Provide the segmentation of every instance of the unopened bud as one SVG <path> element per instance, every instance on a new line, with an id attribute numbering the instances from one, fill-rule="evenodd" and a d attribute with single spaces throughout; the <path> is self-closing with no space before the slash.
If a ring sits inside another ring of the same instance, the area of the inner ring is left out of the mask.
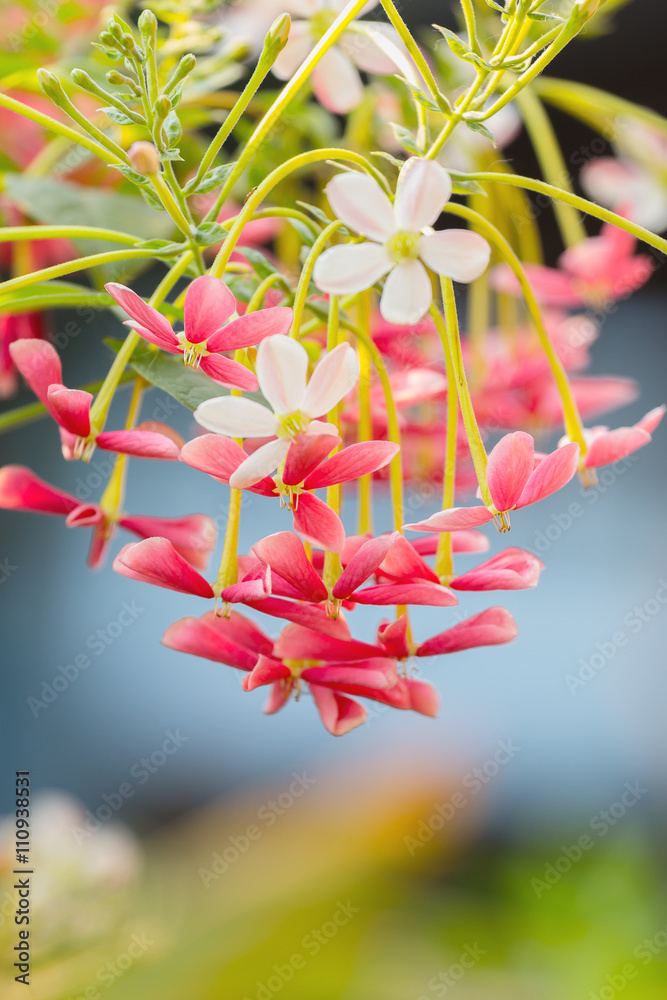
<path id="1" fill-rule="evenodd" d="M 262 59 L 270 59 L 272 64 L 287 44 L 289 38 L 291 26 L 291 19 L 289 14 L 283 13 L 275 20 L 266 36 L 262 55 Z"/>
<path id="2" fill-rule="evenodd" d="M 172 109 L 172 102 L 169 97 L 163 94 L 155 102 L 154 109 L 158 120 L 163 121 L 169 114 Z"/>
<path id="3" fill-rule="evenodd" d="M 196 64 L 196 58 L 194 54 L 188 53 L 182 57 L 180 61 L 168 80 L 164 87 L 164 94 L 169 95 L 192 71 Z"/>
<path id="4" fill-rule="evenodd" d="M 599 7 L 601 0 L 575 0 L 575 4 L 572 13 L 579 20 L 587 21 L 596 13 Z"/>
<path id="5" fill-rule="evenodd" d="M 145 41 L 154 39 L 156 37 L 158 28 L 158 23 L 157 19 L 152 11 L 147 9 L 143 11 L 138 20 L 138 26 Z"/>
<path id="6" fill-rule="evenodd" d="M 160 160 L 156 147 L 151 143 L 147 141 L 136 141 L 130 148 L 127 153 L 129 162 L 131 166 L 135 171 L 143 176 L 151 176 L 159 172 L 160 166 Z"/>
<path id="7" fill-rule="evenodd" d="M 60 80 L 54 73 L 42 68 L 37 71 L 37 77 L 40 87 L 45 95 L 51 99 L 55 104 L 61 107 L 70 104 L 65 93 Z"/>

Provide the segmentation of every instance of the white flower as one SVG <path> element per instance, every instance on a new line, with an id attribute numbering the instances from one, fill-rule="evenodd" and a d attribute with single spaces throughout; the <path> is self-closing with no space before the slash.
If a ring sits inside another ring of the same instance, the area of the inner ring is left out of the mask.
<path id="1" fill-rule="evenodd" d="M 271 409 L 251 399 L 231 396 L 213 398 L 200 404 L 194 415 L 197 422 L 207 430 L 234 438 L 275 438 L 259 448 L 242 463 L 230 478 L 231 487 L 241 489 L 253 485 L 276 470 L 286 456 L 292 441 L 297 434 L 337 434 L 336 428 L 315 418 L 324 416 L 336 406 L 356 384 L 359 376 L 359 361 L 356 352 L 347 344 L 341 344 L 319 361 L 309 382 L 307 378 L 309 359 L 305 348 L 293 339 L 279 334 L 266 339 L 258 346 L 256 372 L 260 388 Z"/>
<path id="2" fill-rule="evenodd" d="M 637 224 L 659 233 L 667 229 L 667 187 L 642 165 L 629 160 L 604 157 L 590 162 L 583 167 L 580 177 L 582 186 L 587 195 L 596 202 L 621 214 Z"/>
<path id="3" fill-rule="evenodd" d="M 388 274 L 381 302 L 381 313 L 388 322 L 403 325 L 413 325 L 423 318 L 432 304 L 432 286 L 427 267 L 438 274 L 465 283 L 475 280 L 487 267 L 491 252 L 488 242 L 478 234 L 465 230 L 450 230 L 435 232 L 431 229 L 452 193 L 451 179 L 444 167 L 434 161 L 413 157 L 403 167 L 399 177 L 394 205 L 373 177 L 357 172 L 347 172 L 334 177 L 326 189 L 330 205 L 337 217 L 352 230 L 365 236 L 373 242 L 335 246 L 324 252 L 317 262 L 314 274 L 315 284 L 324 292 L 337 295 L 358 293 L 371 287 L 384 276 Z"/>
<path id="4" fill-rule="evenodd" d="M 366 33 L 365 22 L 355 21 L 321 59 L 311 75 L 313 90 L 320 103 L 333 113 L 347 114 L 360 104 L 365 92 L 358 70 L 385 75 L 393 75 L 397 70 L 396 65 Z M 302 18 L 293 22 L 289 40 L 273 66 L 273 72 L 280 79 L 290 79 L 347 4 L 348 0 L 289 0 L 284 5 L 288 12 Z M 369 22 L 369 28 L 389 36 L 395 44 L 400 44 L 398 36 L 390 26 L 376 22 Z M 365 13 L 377 5 L 378 0 L 369 0 L 361 13 Z"/>

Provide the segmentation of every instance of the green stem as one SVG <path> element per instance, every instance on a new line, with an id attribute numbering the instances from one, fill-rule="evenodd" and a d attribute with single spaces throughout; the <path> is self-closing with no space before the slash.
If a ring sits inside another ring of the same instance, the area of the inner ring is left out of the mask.
<path id="1" fill-rule="evenodd" d="M 261 282 L 249 301 L 246 310 L 246 315 L 261 309 L 265 295 L 270 288 L 277 284 L 286 282 L 284 276 L 278 273 L 272 273 Z"/>
<path id="2" fill-rule="evenodd" d="M 134 260 L 150 259 L 155 257 L 155 250 L 120 250 L 96 254 L 49 267 L 29 274 L 19 276 L 0 283 L 0 295 L 5 295 L 16 290 L 68 274 L 111 263 Z"/>
<path id="3" fill-rule="evenodd" d="M 443 511 L 454 507 L 457 458 L 458 418 L 459 408 L 458 396 L 455 386 L 457 382 L 456 375 L 456 368 L 448 339 L 445 334 L 443 341 L 447 380 L 447 414 L 446 451 L 443 475 Z M 436 556 L 435 571 L 443 584 L 447 585 L 454 575 L 453 545 L 451 532 L 443 532 L 440 536 Z"/>
<path id="4" fill-rule="evenodd" d="M 526 89 L 518 95 L 516 101 L 537 157 L 544 179 L 549 182 L 573 194 L 569 173 L 561 149 L 551 122 L 541 102 L 530 90 Z M 587 234 L 578 210 L 569 205 L 557 202 L 554 208 L 563 241 L 566 247 L 571 247 L 585 239 Z"/>
<path id="5" fill-rule="evenodd" d="M 337 220 L 328 225 L 323 231 L 313 245 L 301 272 L 294 303 L 294 318 L 290 333 L 291 337 L 298 340 L 305 310 L 312 276 L 317 260 L 324 250 L 332 236 L 344 225 Z"/>
<path id="6" fill-rule="evenodd" d="M 0 415 L 0 434 L 5 432 L 36 421 L 50 415 L 46 407 L 42 403 L 36 402 L 15 408 Z M 99 391 L 103 384 L 103 380 L 97 380 L 79 387 L 83 391 L 93 394 Z M 120 376 L 119 385 L 132 381 L 137 377 L 134 373 L 129 372 Z"/>
<path id="7" fill-rule="evenodd" d="M 360 340 L 358 346 L 360 367 L 359 388 L 359 401 L 360 413 L 358 429 L 358 442 L 366 442 L 372 439 L 371 386 L 371 357 L 364 342 Z M 358 479 L 358 534 L 364 535 L 373 533 L 372 496 L 373 475 L 365 475 Z M 359 296 L 358 313 L 358 325 L 366 340 L 371 339 L 370 328 L 370 302 L 371 296 L 368 292 Z"/>
<path id="8" fill-rule="evenodd" d="M 329 308 L 327 328 L 327 353 L 331 353 L 339 344 L 339 301 L 337 296 L 331 295 L 329 301 Z M 323 581 L 331 593 L 332 589 L 342 573 L 342 567 L 340 557 L 338 553 L 326 551 L 324 560 Z M 340 517 L 342 502 L 342 485 L 335 484 L 327 488 L 326 501 L 329 507 Z M 328 415 L 327 420 L 339 430 L 339 420 L 338 405 Z"/>
<path id="9" fill-rule="evenodd" d="M 62 238 L 67 239 L 96 239 L 123 244 L 131 246 L 142 241 L 137 237 L 126 233 L 89 226 L 63 225 L 36 225 L 0 228 L 0 242 L 12 242 L 42 240 Z"/>
<path id="10" fill-rule="evenodd" d="M 392 0 L 381 0 L 382 5 L 391 23 L 406 47 L 436 102 L 445 114 L 449 113 L 449 108 L 442 98 L 437 82 L 429 65 L 421 50 L 415 41 L 406 24 Z"/>
<path id="11" fill-rule="evenodd" d="M 223 589 L 236 583 L 238 578 L 238 544 L 242 497 L 242 490 L 230 488 L 229 508 L 224 545 L 216 586 L 218 593 Z"/>

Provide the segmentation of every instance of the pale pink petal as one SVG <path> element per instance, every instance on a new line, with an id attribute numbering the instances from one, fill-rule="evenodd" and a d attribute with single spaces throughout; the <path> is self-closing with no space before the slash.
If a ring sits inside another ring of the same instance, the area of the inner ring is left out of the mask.
<path id="1" fill-rule="evenodd" d="M 271 437 L 276 434 L 278 423 L 273 412 L 261 404 L 251 399 L 231 396 L 227 397 L 215 397 L 200 404 L 195 411 L 194 417 L 198 424 L 207 430 L 231 437 Z"/>
<path id="2" fill-rule="evenodd" d="M 218 619 L 219 625 L 215 625 L 208 615 L 202 618 L 186 617 L 172 624 L 165 633 L 162 639 L 162 644 L 171 649 L 184 653 L 204 658 L 246 671 L 252 670 L 257 660 L 257 655 L 235 642 L 232 630 L 227 636 L 223 624 L 227 619 Z"/>
<path id="3" fill-rule="evenodd" d="M 206 598 L 214 597 L 213 590 L 206 580 L 179 554 L 171 543 L 166 538 L 149 538 L 140 542 L 124 546 L 114 561 L 113 566 L 115 571 L 130 578 L 172 590 Z"/>
<path id="4" fill-rule="evenodd" d="M 396 323 L 397 325 L 412 326 L 425 316 L 430 309 L 433 298 L 432 282 L 420 260 L 404 260 L 393 269 L 386 281 L 380 304 L 380 311 L 388 323 Z"/>
<path id="5" fill-rule="evenodd" d="M 524 270 L 535 296 L 544 304 L 567 308 L 576 308 L 585 304 L 581 293 L 570 275 L 557 269 L 535 264 L 525 264 Z M 491 272 L 491 285 L 497 292 L 519 296 L 523 294 L 519 281 L 509 265 L 503 263 L 496 266 Z"/>
<path id="6" fill-rule="evenodd" d="M 383 621 L 378 630 L 378 640 L 389 655 L 398 660 L 406 660 L 411 654 L 408 632 L 409 623 L 407 614 L 403 613 L 396 621 Z"/>
<path id="7" fill-rule="evenodd" d="M 417 656 L 440 656 L 446 653 L 457 653 L 464 649 L 473 649 L 479 646 L 496 646 L 516 639 L 518 632 L 516 623 L 509 612 L 502 608 L 489 608 L 486 610 L 453 626 L 421 644 L 417 650 Z"/>
<path id="8" fill-rule="evenodd" d="M 385 246 L 375 243 L 363 243 L 361 244 L 346 244 L 329 248 L 318 258 L 314 271 L 313 279 L 316 286 L 322 291 L 332 295 L 355 294 L 370 288 L 394 267 L 394 263 Z"/>
<path id="9" fill-rule="evenodd" d="M 217 354 L 211 354 L 201 358 L 200 365 L 201 370 L 213 380 L 218 383 L 228 387 L 253 392 L 258 391 L 258 382 L 256 376 L 246 367 L 240 363 Z"/>
<path id="10" fill-rule="evenodd" d="M 215 546 L 217 538 L 217 530 L 214 520 L 204 515 L 188 515 L 176 518 L 167 518 L 151 516 L 125 515 L 119 522 L 120 526 L 143 538 L 156 537 L 167 538 L 178 552 L 192 565 L 199 569 L 205 569 L 209 555 Z"/>
<path id="11" fill-rule="evenodd" d="M 180 460 L 188 465 L 201 471 L 227 484 L 231 475 L 248 456 L 246 452 L 232 439 L 212 434 L 205 434 L 186 443 L 180 452 Z"/>
<path id="12" fill-rule="evenodd" d="M 315 42 L 311 35 L 309 23 L 305 21 L 294 21 L 291 26 L 289 39 L 286 45 L 279 54 L 272 67 L 272 71 L 278 79 L 289 80 L 299 68 L 314 47 Z M 293 13 L 299 13 L 296 9 Z"/>
<path id="13" fill-rule="evenodd" d="M 272 686 L 269 697 L 263 710 L 265 714 L 270 715 L 275 714 L 285 706 L 290 699 L 294 686 L 293 682 L 279 681 Z"/>
<path id="14" fill-rule="evenodd" d="M 343 50 L 359 69 L 365 72 L 378 75 L 394 75 L 397 71 L 397 63 L 373 40 L 385 36 L 388 42 L 403 52 L 405 52 L 399 37 L 395 30 L 388 24 L 374 21 L 368 22 L 356 21 L 354 31 L 349 30 L 343 34 L 338 43 Z"/>
<path id="15" fill-rule="evenodd" d="M 636 426 L 652 434 L 661 422 L 667 410 L 666 405 L 661 405 L 651 410 L 638 422 Z"/>
<path id="16" fill-rule="evenodd" d="M 82 390 L 68 389 L 64 386 L 55 384 L 50 386 L 47 393 L 51 411 L 59 424 L 76 437 L 87 438 L 91 432 L 90 417 L 90 409 L 93 399 L 93 395 Z"/>
<path id="17" fill-rule="evenodd" d="M 311 76 L 314 94 L 325 108 L 335 114 L 347 114 L 360 105 L 364 95 L 364 87 L 358 71 L 352 62 L 339 46 L 333 45 L 320 60 Z"/>
<path id="18" fill-rule="evenodd" d="M 289 414 L 300 409 L 306 386 L 309 359 L 305 348 L 296 340 L 283 336 L 274 336 L 262 341 L 258 349 L 256 363 L 256 371 L 262 393 L 274 411 L 282 415 Z"/>
<path id="19" fill-rule="evenodd" d="M 534 444 L 532 436 L 523 432 L 517 432 L 503 436 L 489 455 L 487 470 L 487 481 L 494 505 L 499 512 L 511 511 L 519 499 L 533 470 L 534 462 Z"/>
<path id="20" fill-rule="evenodd" d="M 278 467 L 287 453 L 290 445 L 289 439 L 279 438 L 260 447 L 242 462 L 230 477 L 229 482 L 231 487 L 235 489 L 246 489 L 255 485 L 266 477 L 272 474 Z"/>
<path id="21" fill-rule="evenodd" d="M 8 465 L 0 469 L 0 508 L 29 511 L 39 513 L 67 516 L 72 510 L 79 508 L 80 500 L 52 486 L 35 475 L 29 468 L 16 465 Z"/>
<path id="22" fill-rule="evenodd" d="M 426 581 L 411 583 L 407 582 L 378 585 L 366 588 L 355 592 L 350 596 L 350 600 L 356 603 L 367 605 L 385 606 L 396 605 L 418 605 L 440 607 L 450 607 L 457 604 L 458 600 L 450 589 L 437 584 Z"/>
<path id="23" fill-rule="evenodd" d="M 428 717 L 435 718 L 438 716 L 440 705 L 439 696 L 436 690 L 428 683 L 414 679 L 407 678 L 405 681 L 408 691 L 411 710 Z"/>
<path id="24" fill-rule="evenodd" d="M 59 356 L 54 347 L 45 341 L 31 338 L 17 340 L 9 345 L 9 353 L 14 364 L 32 390 L 41 402 L 52 412 L 48 399 L 48 389 L 51 384 L 62 384 L 62 371 Z"/>
<path id="25" fill-rule="evenodd" d="M 330 507 L 317 497 L 309 493 L 302 493 L 299 498 L 293 516 L 294 529 L 308 542 L 324 550 L 339 553 L 345 544 L 345 532 L 340 519 Z"/>
<path id="26" fill-rule="evenodd" d="M 537 586 L 544 564 L 533 554 L 522 549 L 513 547 L 505 550 L 461 576 L 455 578 L 451 583 L 452 589 L 468 591 L 511 590 L 528 589 Z"/>
<path id="27" fill-rule="evenodd" d="M 377 441 L 355 443 L 332 456 L 309 474 L 304 484 L 306 489 L 319 489 L 357 479 L 362 476 L 372 474 L 390 463 L 399 451 L 399 446 L 389 442 Z"/>
<path id="28" fill-rule="evenodd" d="M 394 207 L 397 229 L 415 233 L 433 225 L 440 215 L 452 192 L 452 182 L 449 174 L 443 166 L 434 160 L 415 157 L 411 157 L 404 165 L 399 176 Z"/>
<path id="29" fill-rule="evenodd" d="M 587 468 L 596 468 L 605 466 L 618 461 L 651 442 L 651 435 L 640 426 L 621 428 L 603 433 L 593 441 L 585 456 L 584 463 Z"/>
<path id="30" fill-rule="evenodd" d="M 122 284 L 111 282 L 105 285 L 106 290 L 133 320 L 137 324 L 153 334 L 154 342 L 173 347 L 177 345 L 178 341 L 167 319 L 153 307 L 145 303 L 142 298 L 133 291 Z"/>
<path id="31" fill-rule="evenodd" d="M 337 435 L 320 435 L 298 434 L 291 443 L 281 478 L 283 483 L 288 486 L 299 485 L 321 465 L 327 457 L 341 442 L 341 438 Z M 305 487 L 309 489 L 316 487 Z"/>
<path id="32" fill-rule="evenodd" d="M 359 376 L 359 361 L 357 353 L 348 343 L 338 344 L 334 350 L 325 354 L 316 366 L 298 408 L 313 419 L 323 416 L 333 409 L 351 390 L 357 383 Z"/>
<path id="33" fill-rule="evenodd" d="M 302 543 L 297 536 L 290 532 L 280 532 L 266 537 L 255 544 L 252 549 L 257 558 L 271 566 L 271 570 L 290 583 L 303 599 L 317 603 L 327 599 L 328 593 L 322 581 L 307 557 Z"/>
<path id="34" fill-rule="evenodd" d="M 396 226 L 393 207 L 388 197 L 376 180 L 367 174 L 356 171 L 346 171 L 335 176 L 327 185 L 326 192 L 331 207 L 335 215 L 350 229 L 378 243 L 382 243 L 396 231 Z"/>
<path id="35" fill-rule="evenodd" d="M 138 430 L 103 432 L 96 437 L 96 445 L 103 450 L 124 454 L 147 459 L 175 460 L 179 459 L 180 450 L 177 444 L 171 439 L 161 434 Z"/>
<path id="36" fill-rule="evenodd" d="M 195 279 L 190 285 L 186 293 L 184 305 L 184 332 L 189 343 L 202 343 L 222 327 L 236 311 L 236 302 L 234 296 L 222 279 L 207 274 Z"/>
<path id="37" fill-rule="evenodd" d="M 579 459 L 579 445 L 575 443 L 570 443 L 548 455 L 537 467 L 531 475 L 515 507 L 521 508 L 545 498 L 565 486 L 572 478 L 576 472 Z"/>
<path id="38" fill-rule="evenodd" d="M 286 307 L 278 306 L 260 310 L 240 317 L 229 322 L 221 329 L 208 338 L 207 349 L 212 352 L 229 351 L 257 345 L 266 337 L 274 335 L 285 335 L 289 332 L 293 318 L 293 309 Z"/>
<path id="39" fill-rule="evenodd" d="M 342 600 L 348 599 L 369 577 L 375 573 L 398 538 L 398 531 L 365 541 L 348 563 L 333 589 L 332 596 L 337 599 Z"/>
<path id="40" fill-rule="evenodd" d="M 249 607 L 259 612 L 315 630 L 334 637 L 341 637 L 342 618 L 332 620 L 321 606 L 307 603 L 285 600 L 276 597 L 268 596 L 260 600 L 253 600 L 245 599 L 244 603 Z"/>
<path id="41" fill-rule="evenodd" d="M 421 238 L 419 246 L 419 253 L 423 262 L 436 273 L 462 283 L 470 283 L 482 275 L 488 266 L 491 254 L 491 247 L 484 237 L 472 231 L 461 229 L 449 229 L 426 235 Z"/>
<path id="42" fill-rule="evenodd" d="M 480 526 L 487 523 L 493 519 L 493 515 L 483 506 L 457 507 L 436 513 L 424 521 L 412 524 L 405 524 L 405 528 L 411 530 L 445 532 L 455 531 Z"/>
<path id="43" fill-rule="evenodd" d="M 325 728 L 334 736 L 341 736 L 363 724 L 367 716 L 366 708 L 352 699 L 318 685 L 313 685 L 311 691 L 317 708 Z"/>

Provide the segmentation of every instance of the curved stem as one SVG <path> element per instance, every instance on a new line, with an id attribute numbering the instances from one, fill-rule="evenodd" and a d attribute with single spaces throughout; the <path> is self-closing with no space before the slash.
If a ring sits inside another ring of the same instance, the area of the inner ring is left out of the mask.
<path id="1" fill-rule="evenodd" d="M 311 279 L 317 260 L 324 250 L 328 242 L 338 229 L 343 228 L 343 223 L 337 220 L 328 225 L 323 231 L 313 245 L 301 272 L 294 303 L 294 317 L 290 335 L 293 339 L 299 339 L 300 330 L 306 306 Z"/>
<path id="2" fill-rule="evenodd" d="M 54 239 L 97 239 L 131 246 L 142 241 L 138 237 L 127 233 L 90 226 L 62 225 L 35 225 L 33 226 L 21 226 L 0 228 L 0 242 L 12 242 Z"/>
<path id="3" fill-rule="evenodd" d="M 0 295 L 5 295 L 16 290 L 68 274 L 109 263 L 155 258 L 155 250 L 122 250 L 120 251 L 111 251 L 84 257 L 61 264 L 52 266 L 29 274 L 19 276 L 0 283 Z"/>

